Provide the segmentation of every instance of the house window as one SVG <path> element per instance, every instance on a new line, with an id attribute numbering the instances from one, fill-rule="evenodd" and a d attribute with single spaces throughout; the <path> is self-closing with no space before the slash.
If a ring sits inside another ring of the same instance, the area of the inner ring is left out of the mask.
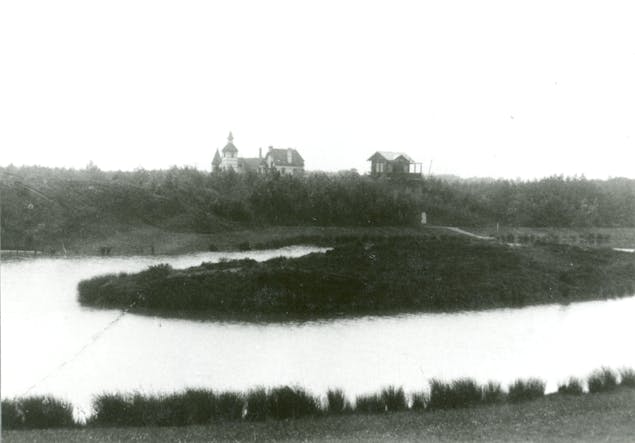
<path id="1" fill-rule="evenodd" d="M 384 172 L 384 168 L 385 164 L 382 162 L 378 162 L 376 165 L 376 172 Z"/>

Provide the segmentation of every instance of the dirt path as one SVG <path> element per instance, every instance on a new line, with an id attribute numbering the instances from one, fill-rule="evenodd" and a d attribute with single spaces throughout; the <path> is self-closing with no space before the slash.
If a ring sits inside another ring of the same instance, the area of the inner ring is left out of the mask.
<path id="1" fill-rule="evenodd" d="M 484 240 L 495 240 L 495 238 L 493 237 L 488 236 L 484 236 L 472 233 L 456 227 L 442 226 L 441 227 L 441 228 L 449 230 L 459 234 L 465 235 L 470 237 L 479 239 Z"/>

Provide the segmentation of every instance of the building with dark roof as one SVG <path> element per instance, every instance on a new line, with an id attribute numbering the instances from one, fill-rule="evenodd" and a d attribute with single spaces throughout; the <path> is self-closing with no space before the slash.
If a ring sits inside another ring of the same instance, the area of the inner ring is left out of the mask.
<path id="1" fill-rule="evenodd" d="M 296 149 L 279 149 L 269 148 L 264 158 L 262 155 L 262 149 L 259 149 L 259 157 L 251 158 L 238 157 L 238 148 L 233 144 L 234 137 L 230 131 L 226 145 L 222 149 L 220 154 L 218 148 L 212 161 L 212 172 L 232 170 L 237 173 L 255 172 L 256 173 L 264 173 L 277 171 L 282 174 L 300 174 L 304 172 L 304 161 L 302 157 Z"/>
<path id="2" fill-rule="evenodd" d="M 302 157 L 296 149 L 289 148 L 287 149 L 276 149 L 270 146 L 263 160 L 266 171 L 277 171 L 283 174 L 296 175 L 304 173 L 304 161 Z"/>
<path id="3" fill-rule="evenodd" d="M 371 161 L 371 175 L 376 176 L 386 176 L 390 177 L 405 176 L 422 176 L 422 163 L 415 162 L 409 155 L 401 152 L 377 151 L 366 161 Z"/>

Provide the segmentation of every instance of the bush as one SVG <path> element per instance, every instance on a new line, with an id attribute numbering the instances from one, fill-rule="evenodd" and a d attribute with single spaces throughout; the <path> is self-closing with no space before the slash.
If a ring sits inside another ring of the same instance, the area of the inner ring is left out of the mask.
<path id="1" fill-rule="evenodd" d="M 635 386 L 635 370 L 632 368 L 624 368 L 620 370 L 620 375 L 621 381 L 620 383 L 622 386 L 634 388 Z"/>
<path id="2" fill-rule="evenodd" d="M 94 413 L 89 421 L 89 424 L 101 426 L 127 426 L 132 425 L 131 420 L 131 413 L 132 406 L 131 401 L 121 394 L 115 393 L 104 393 L 95 397 L 93 401 L 93 409 Z"/>
<path id="3" fill-rule="evenodd" d="M 270 415 L 268 394 L 265 389 L 257 389 L 250 391 L 247 395 L 247 412 L 246 419 L 253 421 L 263 421 Z"/>
<path id="4" fill-rule="evenodd" d="M 545 384 L 541 379 L 531 378 L 526 380 L 517 380 L 509 387 L 508 398 L 510 402 L 518 402 L 536 399 L 544 396 Z"/>
<path id="5" fill-rule="evenodd" d="M 338 389 L 334 390 L 328 390 L 327 394 L 327 398 L 326 411 L 330 414 L 340 414 L 348 412 L 351 410 L 350 404 L 348 403 L 342 390 Z"/>
<path id="6" fill-rule="evenodd" d="M 385 405 L 381 398 L 378 394 L 372 394 L 370 395 L 361 395 L 356 398 L 355 411 L 357 413 L 367 413 L 371 414 L 376 413 L 382 413 L 386 411 Z"/>
<path id="7" fill-rule="evenodd" d="M 1 401 L 1 424 L 4 429 L 19 429 L 23 427 L 24 423 L 24 413 L 20 409 L 18 400 L 11 400 L 7 399 Z"/>
<path id="8" fill-rule="evenodd" d="M 592 393 L 605 392 L 613 390 L 617 387 L 617 377 L 615 373 L 611 369 L 607 368 L 602 368 L 595 371 L 589 376 L 588 380 L 588 384 L 589 392 Z"/>
<path id="9" fill-rule="evenodd" d="M 407 403 L 404 392 L 402 388 L 397 388 L 390 386 L 381 390 L 381 400 L 383 403 L 386 411 L 402 411 L 407 409 Z"/>
<path id="10" fill-rule="evenodd" d="M 209 424 L 215 416 L 216 399 L 215 395 L 212 390 L 194 389 L 187 389 L 182 395 L 183 401 L 186 406 L 186 424 Z"/>
<path id="11" fill-rule="evenodd" d="M 417 392 L 419 393 L 414 393 L 412 397 L 412 404 L 411 409 L 414 411 L 421 411 L 425 410 L 427 402 L 427 398 L 426 394 L 422 392 Z"/>
<path id="12" fill-rule="evenodd" d="M 273 418 L 280 419 L 295 418 L 310 415 L 316 415 L 319 411 L 319 404 L 318 400 L 300 388 L 293 388 L 286 386 L 270 390 L 268 401 L 268 406 L 270 413 Z"/>
<path id="13" fill-rule="evenodd" d="M 216 397 L 215 418 L 222 421 L 227 421 L 238 420 L 242 418 L 244 403 L 243 395 L 237 392 L 223 392 Z"/>
<path id="14" fill-rule="evenodd" d="M 558 386 L 558 394 L 575 395 L 579 395 L 583 394 L 583 390 L 582 383 L 578 378 L 571 377 L 567 382 Z"/>
<path id="15" fill-rule="evenodd" d="M 13 400 L 2 400 L 1 404 L 2 414 L 2 425 L 3 429 L 35 429 L 50 428 L 71 427 L 76 425 L 72 413 L 72 405 L 69 403 L 50 396 L 34 396 Z"/>
<path id="16" fill-rule="evenodd" d="M 500 383 L 489 381 L 482 389 L 482 401 L 487 404 L 491 404 L 501 402 L 505 399 L 505 394 L 502 389 Z"/>
<path id="17" fill-rule="evenodd" d="M 479 403 L 482 398 L 482 394 L 481 389 L 477 383 L 471 379 L 464 378 L 448 383 L 433 379 L 430 383 L 430 397 L 428 405 L 428 409 L 449 409 L 465 407 Z"/>

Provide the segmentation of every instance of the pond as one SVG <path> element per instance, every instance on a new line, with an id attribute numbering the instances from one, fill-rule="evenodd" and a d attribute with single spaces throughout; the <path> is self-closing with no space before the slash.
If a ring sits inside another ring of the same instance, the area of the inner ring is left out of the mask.
<path id="1" fill-rule="evenodd" d="M 32 394 L 52 394 L 74 403 L 78 417 L 89 415 L 92 395 L 107 391 L 170 392 L 188 387 L 203 387 L 221 390 L 244 390 L 259 386 L 269 387 L 288 384 L 301 386 L 320 396 L 330 387 L 341 387 L 350 398 L 363 393 L 374 392 L 387 385 L 403 386 L 407 392 L 426 390 L 429 378 L 452 379 L 469 375 L 479 381 L 496 380 L 505 385 L 519 377 L 537 376 L 547 381 L 548 392 L 569 376 L 583 377 L 598 366 L 635 367 L 632 339 L 635 335 L 635 296 L 614 300 L 446 314 L 415 314 L 381 317 L 376 316 L 308 322 L 262 324 L 161 318 L 81 307 L 77 301 L 77 283 L 82 279 L 109 272 L 135 272 L 157 263 L 168 263 L 178 269 L 224 258 L 252 258 L 262 260 L 282 255 L 292 257 L 326 249 L 301 246 L 265 251 L 202 253 L 168 257 L 126 257 L 36 258 L 2 262 L 1 268 L 2 398 Z"/>

